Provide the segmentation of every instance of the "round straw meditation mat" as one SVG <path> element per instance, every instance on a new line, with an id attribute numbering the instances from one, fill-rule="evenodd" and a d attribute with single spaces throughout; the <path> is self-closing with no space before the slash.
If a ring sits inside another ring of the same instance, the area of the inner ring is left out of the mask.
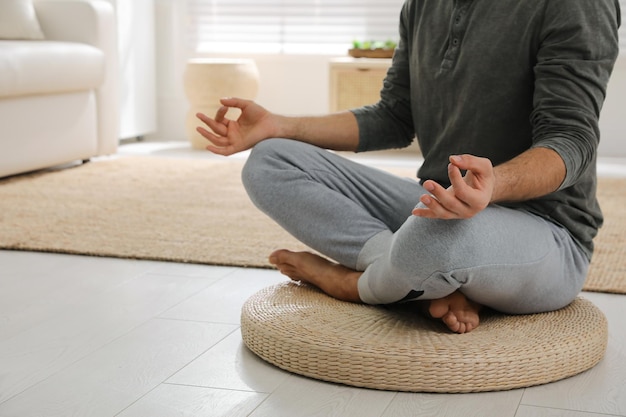
<path id="1" fill-rule="evenodd" d="M 608 338 L 607 322 L 602 312 L 588 300 L 579 297 L 570 305 L 558 311 L 533 315 L 511 316 L 488 312 L 481 314 L 481 325 L 472 332 L 460 335 L 449 332 L 440 321 L 427 318 L 416 312 L 416 306 L 407 304 L 388 307 L 362 305 L 339 301 L 328 296 L 313 287 L 293 282 L 286 282 L 262 290 L 247 300 L 242 309 L 241 328 L 243 340 L 247 347 L 263 359 L 287 371 L 322 380 L 354 386 L 386 390 L 424 392 L 472 392 L 505 390 L 547 383 L 571 376 L 591 368 L 604 357 Z"/>

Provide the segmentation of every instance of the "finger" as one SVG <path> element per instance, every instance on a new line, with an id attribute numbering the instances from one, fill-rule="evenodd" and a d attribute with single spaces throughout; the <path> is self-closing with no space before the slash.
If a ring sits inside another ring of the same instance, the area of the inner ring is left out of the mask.
<path id="1" fill-rule="evenodd" d="M 228 136 L 228 120 L 222 117 L 222 121 L 218 122 L 204 115 L 200 115 L 203 117 L 197 116 L 202 121 L 216 134 L 222 136 Z"/>
<path id="2" fill-rule="evenodd" d="M 466 204 L 456 197 L 454 187 L 452 190 L 444 188 L 440 185 L 433 181 L 426 181 L 424 184 L 424 188 L 431 193 L 436 200 L 436 203 L 444 208 L 445 210 L 450 212 L 457 216 L 463 216 L 467 209 Z"/>
<path id="3" fill-rule="evenodd" d="M 467 170 L 471 171 L 477 175 L 486 174 L 492 167 L 490 160 L 486 158 L 479 157 L 472 155 L 466 154 L 464 155 L 452 155 L 449 159 L 452 164 L 462 170 Z"/>
<path id="4" fill-rule="evenodd" d="M 455 188 L 460 187 L 464 185 L 466 185 L 463 179 L 463 175 L 461 171 L 458 167 L 451 163 L 449 164 L 448 165 L 448 174 L 450 181 L 451 185 L 455 187 Z"/>
<path id="5" fill-rule="evenodd" d="M 493 167 L 490 160 L 486 158 L 482 158 L 471 155 L 464 155 L 460 156 L 450 156 L 451 163 L 448 169 L 450 181 L 454 188 L 457 197 L 468 205 L 475 207 L 483 208 L 490 201 L 485 201 L 485 193 L 492 183 L 493 171 Z M 467 169 L 465 177 L 462 176 L 461 169 Z M 488 195 L 487 200 L 491 200 L 491 195 Z M 470 181 L 466 180 L 470 177 Z"/>
<path id="6" fill-rule="evenodd" d="M 208 144 L 205 149 L 215 154 L 223 156 L 229 156 L 235 154 L 236 152 L 233 147 L 234 146 L 227 146 L 223 147 L 212 145 L 214 144 Z"/>
<path id="7" fill-rule="evenodd" d="M 220 103 L 224 106 L 229 107 L 233 107 L 238 108 L 243 110 L 243 108 L 247 106 L 252 102 L 249 100 L 237 98 L 229 97 L 228 98 L 224 98 L 220 99 Z"/>
<path id="8" fill-rule="evenodd" d="M 412 214 L 416 216 L 421 217 L 433 219 L 448 219 L 457 218 L 456 214 L 451 212 L 441 205 L 439 201 L 432 196 L 425 194 L 420 197 L 420 205 L 413 209 Z"/>
<path id="9" fill-rule="evenodd" d="M 219 136 L 215 135 L 214 133 L 202 127 L 197 127 L 196 130 L 199 133 L 206 139 L 218 146 L 222 147 L 230 144 L 230 142 L 227 137 Z"/>
<path id="10" fill-rule="evenodd" d="M 204 123 L 207 124 L 211 119 L 206 115 L 200 112 L 198 112 L 197 114 L 196 112 L 196 117 Z"/>
<path id="11" fill-rule="evenodd" d="M 222 123 L 226 114 L 228 111 L 228 107 L 226 106 L 221 106 L 216 113 L 215 119 L 213 120 L 218 123 Z"/>
<path id="12" fill-rule="evenodd" d="M 460 169 L 451 162 L 448 166 L 448 174 L 451 184 L 453 188 L 455 197 L 465 204 L 470 206 L 474 203 L 476 199 L 474 189 L 467 184 L 464 179 Z"/>
<path id="13" fill-rule="evenodd" d="M 414 208 L 412 212 L 412 215 L 417 217 L 433 219 L 436 219 L 437 217 L 434 212 L 427 208 Z"/>
<path id="14" fill-rule="evenodd" d="M 219 135 L 224 136 L 228 135 L 228 125 L 230 120 L 224 118 L 224 114 L 220 115 L 221 108 L 217 111 L 216 118 L 221 116 L 221 120 L 217 121 L 202 113 L 196 113 L 196 117 L 202 121 L 206 125 L 210 127 L 213 131 Z M 225 115 L 229 108 L 225 108 L 224 113 Z"/>

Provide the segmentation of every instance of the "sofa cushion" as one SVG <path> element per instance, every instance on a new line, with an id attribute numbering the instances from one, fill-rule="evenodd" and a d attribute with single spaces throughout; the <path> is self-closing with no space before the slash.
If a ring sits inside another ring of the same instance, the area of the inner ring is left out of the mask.
<path id="1" fill-rule="evenodd" d="M 0 41 L 0 97 L 20 96 L 24 95 L 57 93 L 93 89 L 101 85 L 104 79 L 105 65 L 105 58 L 103 52 L 96 48 L 85 44 L 65 42 L 47 41 Z"/>
<path id="2" fill-rule="evenodd" d="M 43 39 L 44 37 L 37 18 L 33 4 L 31 0 L 2 0 L 0 3 L 0 39 Z"/>

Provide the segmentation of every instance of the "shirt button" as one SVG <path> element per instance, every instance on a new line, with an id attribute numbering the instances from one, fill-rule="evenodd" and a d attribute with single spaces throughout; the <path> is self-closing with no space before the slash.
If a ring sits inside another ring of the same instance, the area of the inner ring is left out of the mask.
<path id="1" fill-rule="evenodd" d="M 459 40 L 458 38 L 454 38 L 452 42 L 453 45 L 456 46 L 459 44 Z"/>

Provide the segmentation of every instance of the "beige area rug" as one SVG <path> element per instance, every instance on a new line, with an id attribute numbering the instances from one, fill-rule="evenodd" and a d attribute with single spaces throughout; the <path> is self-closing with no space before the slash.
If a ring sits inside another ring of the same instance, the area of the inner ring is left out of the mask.
<path id="1" fill-rule="evenodd" d="M 12 177 L 0 181 L 0 249 L 26 250 L 233 266 L 270 267 L 266 257 L 274 250 L 280 248 L 307 249 L 254 207 L 247 197 L 240 181 L 241 161 L 139 157 L 124 157 L 97 161 L 70 169 Z M 599 197 L 606 216 L 606 222 L 597 239 L 597 248 L 585 289 L 593 291 L 626 293 L 626 211 L 626 180 L 601 179 Z M 411 177 L 413 170 L 394 170 Z"/>

